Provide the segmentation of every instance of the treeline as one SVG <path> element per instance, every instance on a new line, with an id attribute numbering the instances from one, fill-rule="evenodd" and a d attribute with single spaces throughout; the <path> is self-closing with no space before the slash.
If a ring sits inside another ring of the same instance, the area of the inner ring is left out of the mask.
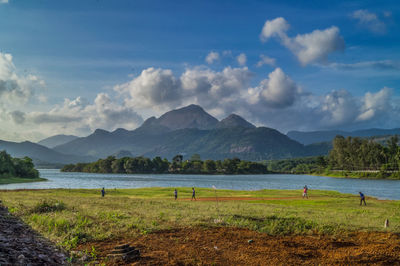
<path id="1" fill-rule="evenodd" d="M 397 136 L 393 136 L 383 145 L 371 139 L 366 139 L 355 137 L 349 137 L 345 138 L 341 136 L 336 136 L 332 143 L 333 147 L 327 156 L 310 157 L 281 160 L 267 161 L 268 170 L 278 173 L 307 174 L 319 174 L 333 176 L 365 177 L 388 178 L 386 177 L 396 178 L 400 178 L 400 147 L 397 145 L 399 140 Z"/>
<path id="2" fill-rule="evenodd" d="M 24 178 L 39 178 L 39 172 L 35 169 L 32 161 L 29 157 L 19 158 L 14 158 L 9 155 L 6 151 L 0 151 L 0 178 L 11 178 L 15 177 Z"/>
<path id="3" fill-rule="evenodd" d="M 69 172 L 107 173 L 140 174 L 160 174 L 164 173 L 183 174 L 264 174 L 268 173 L 266 165 L 261 163 L 247 161 L 243 161 L 237 158 L 213 161 L 215 160 L 201 160 L 199 155 L 195 155 L 189 160 L 183 161 L 182 156 L 178 155 L 170 162 L 166 159 L 162 159 L 158 157 L 151 159 L 143 157 L 126 157 L 118 159 L 112 156 L 90 163 L 84 163 L 70 164 L 63 167 L 60 171 Z"/>
<path id="4" fill-rule="evenodd" d="M 333 141 L 333 148 L 329 154 L 328 161 L 329 166 L 333 169 L 348 170 L 371 170 L 394 171 L 398 171 L 400 166 L 400 150 L 398 144 L 399 139 L 396 135 L 387 140 L 386 145 L 379 144 L 371 139 L 363 139 L 356 137 L 349 137 L 345 138 L 341 136 L 337 136 Z"/>

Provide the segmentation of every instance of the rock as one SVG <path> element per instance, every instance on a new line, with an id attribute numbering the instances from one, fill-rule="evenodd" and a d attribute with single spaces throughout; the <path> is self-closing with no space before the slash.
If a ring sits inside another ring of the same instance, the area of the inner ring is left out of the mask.
<path id="1" fill-rule="evenodd" d="M 25 260 L 25 256 L 22 254 L 20 254 L 17 258 L 17 259 L 20 264 L 24 264 Z"/>
<path id="2" fill-rule="evenodd" d="M 251 239 L 247 241 L 249 242 L 248 243 L 250 244 L 254 242 L 255 241 Z"/>

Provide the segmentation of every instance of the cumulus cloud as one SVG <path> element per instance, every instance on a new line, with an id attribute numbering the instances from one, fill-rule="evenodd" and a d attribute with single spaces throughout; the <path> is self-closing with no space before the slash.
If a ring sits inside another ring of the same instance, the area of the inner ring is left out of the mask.
<path id="1" fill-rule="evenodd" d="M 179 101 L 181 94 L 180 80 L 174 76 L 171 70 L 167 69 L 157 69 L 151 67 L 143 70 L 139 76 L 127 83 L 115 86 L 114 88 L 116 91 L 130 95 L 130 98 L 126 98 L 126 104 L 132 107 L 136 107 L 140 108 L 152 106 L 157 107 L 179 105 Z"/>
<path id="2" fill-rule="evenodd" d="M 282 44 L 295 54 L 302 65 L 306 65 L 315 62 L 327 63 L 328 55 L 336 51 L 343 51 L 345 47 L 344 39 L 340 36 L 338 27 L 333 26 L 324 30 L 315 30 L 310 33 L 304 34 L 299 34 L 292 38 L 287 35 L 289 25 L 285 19 L 281 17 L 271 20 L 267 20 L 264 25 L 260 37 L 264 43 L 273 37 L 278 38 Z"/>
<path id="3" fill-rule="evenodd" d="M 261 54 L 260 56 L 260 60 L 257 62 L 256 66 L 259 67 L 263 67 L 261 66 L 266 65 L 275 66 L 276 62 L 276 60 L 275 59 L 265 55 Z"/>
<path id="4" fill-rule="evenodd" d="M 268 41 L 269 38 L 274 37 L 278 37 L 284 40 L 288 38 L 286 34 L 290 27 L 289 23 L 282 17 L 279 17 L 273 20 L 267 20 L 264 25 L 262 31 L 260 35 L 261 40 L 264 42 Z"/>
<path id="5" fill-rule="evenodd" d="M 60 129 L 61 128 L 71 133 L 78 133 L 75 131 L 83 126 L 81 125 L 87 125 L 87 134 L 98 128 L 109 130 L 113 130 L 120 127 L 124 127 L 128 129 L 133 129 L 140 125 L 143 121 L 142 117 L 132 108 L 116 102 L 107 93 L 99 93 L 92 103 L 81 97 L 78 97 L 74 99 L 65 99 L 62 105 L 56 106 L 48 112 L 32 112 L 25 114 L 28 120 L 44 128 Z"/>
<path id="6" fill-rule="evenodd" d="M 170 70 L 149 68 L 145 70 L 131 81 L 114 87 L 115 90 L 125 97 L 125 102 L 127 106 L 131 106 L 137 108 L 147 108 L 151 107 L 157 109 L 162 110 L 188 103 L 197 103 L 205 106 L 214 105 L 227 100 L 231 96 L 237 94 L 241 89 L 246 89 L 250 80 L 251 74 L 247 67 L 239 68 L 226 67 L 221 71 L 214 71 L 208 68 L 197 67 L 186 69 L 178 78 Z"/>
<path id="7" fill-rule="evenodd" d="M 243 66 L 246 65 L 247 61 L 247 57 L 246 54 L 242 53 L 238 55 L 236 59 L 238 60 L 236 61 L 240 64 L 239 65 Z"/>
<path id="8" fill-rule="evenodd" d="M 218 52 L 213 52 L 213 51 L 211 52 L 206 56 L 205 61 L 209 64 L 213 64 L 214 62 L 219 60 L 220 58 L 220 56 Z"/>
<path id="9" fill-rule="evenodd" d="M 10 0 L 0 0 L 0 4 L 7 4 L 9 1 Z"/>
<path id="10" fill-rule="evenodd" d="M 9 102 L 18 103 L 26 103 L 33 96 L 35 88 L 42 88 L 46 85 L 43 81 L 36 76 L 29 74 L 26 76 L 19 75 L 13 63 L 13 58 L 11 54 L 4 53 L 0 53 L 0 101 L 4 103 L 11 103 Z"/>
<path id="11" fill-rule="evenodd" d="M 381 21 L 375 13 L 369 12 L 368 10 L 364 10 L 360 9 L 362 10 L 357 10 L 352 13 L 352 18 L 358 20 L 359 25 L 360 25 L 375 33 L 379 33 L 382 34 L 386 32 L 386 27 L 385 23 Z"/>
<path id="12" fill-rule="evenodd" d="M 350 93 L 346 90 L 342 89 L 343 90 L 335 90 L 325 96 L 322 103 L 321 108 L 322 114 L 323 112 L 322 124 L 326 126 L 336 126 L 340 125 L 347 124 L 354 121 L 357 116 L 358 106 L 356 101 Z"/>
<path id="13" fill-rule="evenodd" d="M 285 108 L 291 106 L 295 101 L 297 95 L 298 97 L 300 90 L 296 83 L 279 68 L 277 68 L 268 75 L 268 79 L 262 80 L 259 85 L 255 88 L 250 88 L 248 91 L 249 96 L 249 100 L 252 104 L 260 101 L 264 104 L 268 104 L 268 107 L 277 108 Z"/>
<path id="14" fill-rule="evenodd" d="M 370 120 L 376 117 L 381 115 L 381 114 L 392 110 L 391 106 L 390 101 L 392 94 L 392 90 L 386 87 L 375 93 L 367 92 L 363 98 L 362 101 L 361 111 L 357 118 L 358 121 L 363 121 Z"/>

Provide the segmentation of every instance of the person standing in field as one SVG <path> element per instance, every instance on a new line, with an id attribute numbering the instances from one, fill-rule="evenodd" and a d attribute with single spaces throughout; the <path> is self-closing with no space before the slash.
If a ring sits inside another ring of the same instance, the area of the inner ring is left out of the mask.
<path id="1" fill-rule="evenodd" d="M 174 191 L 174 196 L 176 201 L 178 196 L 177 190 L 176 188 Z"/>
<path id="2" fill-rule="evenodd" d="M 194 186 L 192 189 L 192 196 L 191 200 L 193 200 L 193 198 L 196 202 L 195 191 Z"/>
<path id="3" fill-rule="evenodd" d="M 362 204 L 363 201 L 365 206 L 366 206 L 365 195 L 361 192 L 359 192 L 360 198 L 360 207 Z"/>
<path id="4" fill-rule="evenodd" d="M 306 184 L 303 189 L 303 199 L 305 196 L 308 200 L 308 193 L 307 195 L 308 191 L 308 188 Z"/>
<path id="5" fill-rule="evenodd" d="M 103 198 L 105 195 L 105 188 L 103 187 L 101 191 L 101 194 Z"/>

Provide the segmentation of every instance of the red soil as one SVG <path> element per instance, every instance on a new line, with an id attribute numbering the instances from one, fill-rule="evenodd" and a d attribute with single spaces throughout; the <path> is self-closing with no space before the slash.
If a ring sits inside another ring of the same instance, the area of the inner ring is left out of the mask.
<path id="1" fill-rule="evenodd" d="M 79 247 L 80 250 L 90 250 L 94 246 L 102 262 L 107 262 L 104 256 L 117 245 L 123 243 L 128 243 L 140 250 L 141 258 L 137 261 L 128 263 L 122 263 L 119 265 L 301 265 L 316 265 L 320 264 L 325 265 L 339 264 L 344 265 L 362 265 L 367 264 L 390 265 L 400 265 L 400 235 L 385 233 L 372 233 L 358 232 L 338 237 L 320 236 L 273 236 L 245 229 L 224 227 L 206 228 L 196 227 L 170 230 L 153 233 L 133 239 L 124 239 L 87 243 Z"/>

